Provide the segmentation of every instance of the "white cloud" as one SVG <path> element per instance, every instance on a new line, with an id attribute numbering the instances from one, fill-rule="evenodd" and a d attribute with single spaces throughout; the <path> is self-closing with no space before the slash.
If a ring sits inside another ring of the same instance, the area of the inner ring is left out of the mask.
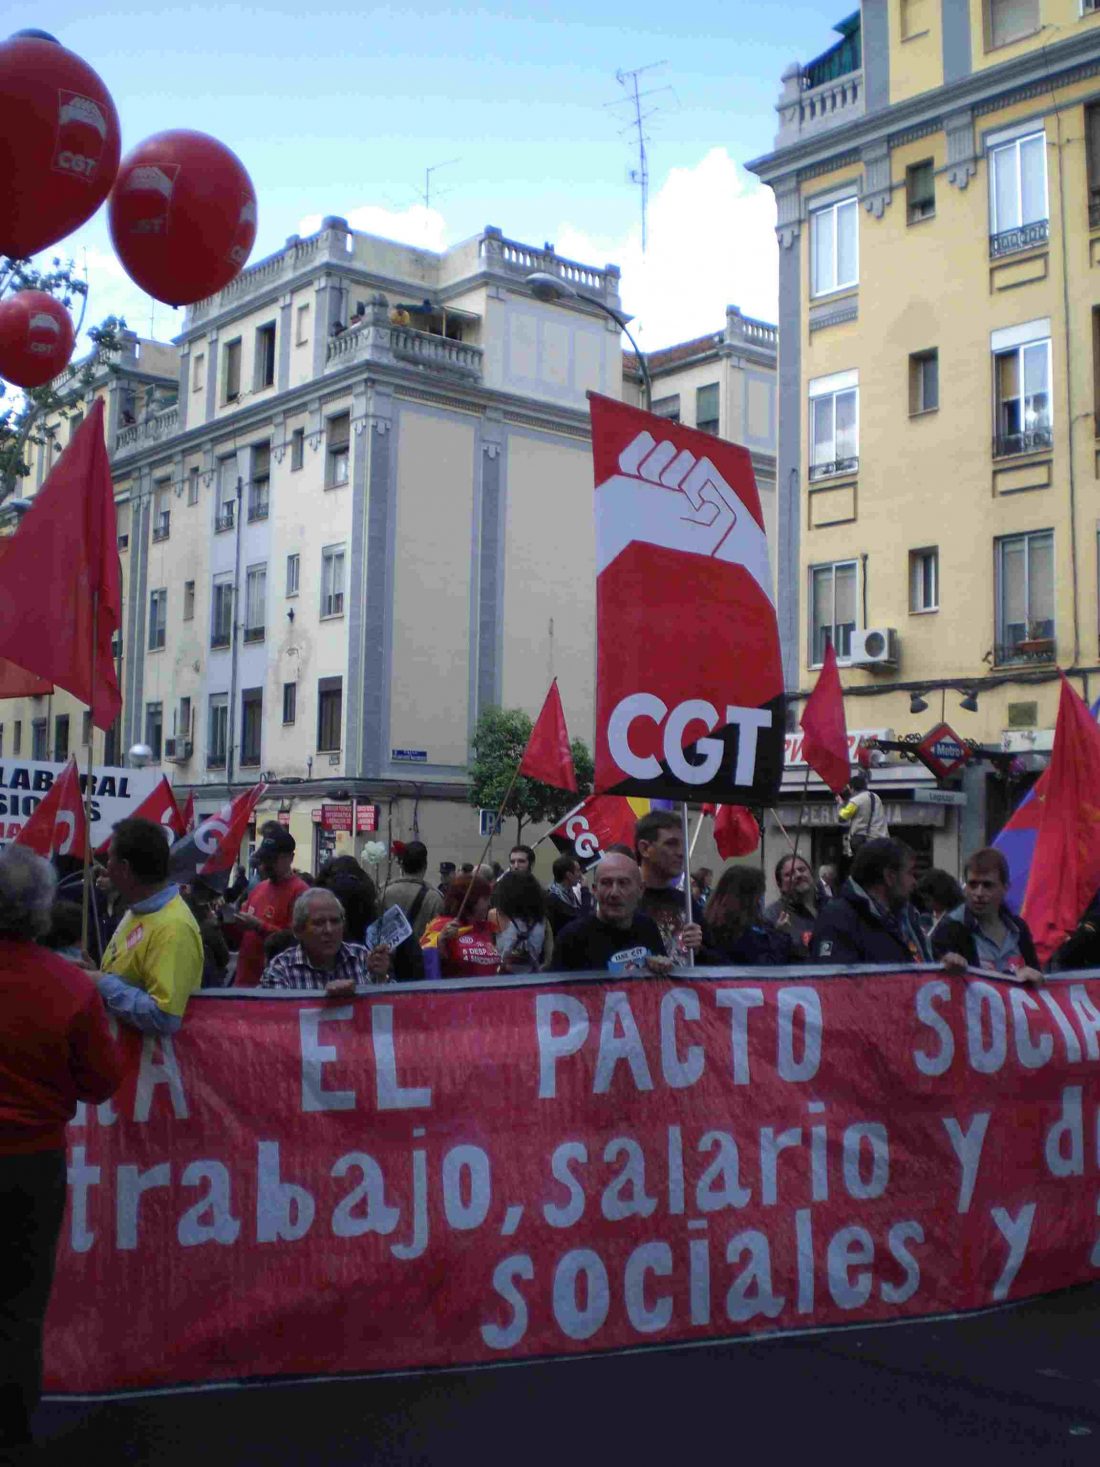
<path id="1" fill-rule="evenodd" d="M 436 210 L 420 204 L 415 204 L 400 211 L 376 205 L 365 205 L 354 209 L 345 216 L 352 229 L 418 248 L 439 252 L 446 248 L 447 232 L 443 216 Z M 320 230 L 322 220 L 320 213 L 304 217 L 299 224 L 299 232 L 305 237 Z"/>
<path id="2" fill-rule="evenodd" d="M 621 238 L 601 237 L 569 224 L 559 226 L 555 240 L 559 254 L 586 264 L 618 263 L 622 272 L 621 292 L 624 309 L 636 318 L 630 327 L 645 351 L 653 350 L 724 328 L 726 305 L 738 305 L 744 313 L 775 322 L 778 302 L 778 268 L 774 199 L 770 190 L 742 172 L 724 148 L 711 149 L 694 167 L 673 168 L 650 200 L 647 251 L 641 252 L 640 226 Z"/>

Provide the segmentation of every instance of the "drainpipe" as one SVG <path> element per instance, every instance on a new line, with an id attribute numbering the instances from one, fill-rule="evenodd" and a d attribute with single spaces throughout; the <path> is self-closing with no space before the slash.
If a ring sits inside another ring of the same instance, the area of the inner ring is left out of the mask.
<path id="1" fill-rule="evenodd" d="M 238 625 L 242 518 L 243 512 L 243 480 L 239 472 L 236 484 L 234 577 L 231 603 L 232 607 L 231 624 L 231 669 L 227 719 L 226 775 L 227 791 L 231 791 L 234 772 L 235 716 L 237 691 L 239 646 Z"/>

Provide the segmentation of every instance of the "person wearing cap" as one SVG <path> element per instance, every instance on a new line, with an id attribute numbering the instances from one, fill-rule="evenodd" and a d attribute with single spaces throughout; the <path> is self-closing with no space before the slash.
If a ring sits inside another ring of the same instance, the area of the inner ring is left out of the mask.
<path id="1" fill-rule="evenodd" d="M 293 908 L 297 898 L 311 888 L 292 869 L 296 843 L 288 831 L 280 828 L 266 832 L 256 854 L 257 863 L 264 878 L 243 900 L 236 914 L 242 933 L 240 940 L 235 985 L 239 987 L 259 987 L 266 961 L 264 943 L 269 935 L 291 929 Z"/>

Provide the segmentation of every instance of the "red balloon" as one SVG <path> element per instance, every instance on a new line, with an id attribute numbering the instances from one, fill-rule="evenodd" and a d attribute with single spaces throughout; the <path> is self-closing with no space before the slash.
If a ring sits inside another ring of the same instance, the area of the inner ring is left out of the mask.
<path id="1" fill-rule="evenodd" d="M 17 257 L 29 256 L 65 237 L 92 216 L 106 197 L 116 176 L 120 152 L 119 120 L 112 98 L 98 75 L 85 62 L 53 40 L 18 34 L 0 45 L 0 253 Z"/>
<path id="2" fill-rule="evenodd" d="M 237 276 L 251 252 L 257 229 L 256 198 L 252 183 L 240 160 L 224 144 L 202 133 L 178 130 L 160 133 L 142 142 L 122 161 L 109 203 L 110 232 L 117 253 L 129 276 L 151 296 L 175 307 L 209 298 Z"/>
<path id="3" fill-rule="evenodd" d="M 57 299 L 41 291 L 25 290 L 0 301 L 0 377 L 22 388 L 39 387 L 58 375 L 67 365 L 73 353 L 75 338 L 74 326 L 67 310 Z"/>

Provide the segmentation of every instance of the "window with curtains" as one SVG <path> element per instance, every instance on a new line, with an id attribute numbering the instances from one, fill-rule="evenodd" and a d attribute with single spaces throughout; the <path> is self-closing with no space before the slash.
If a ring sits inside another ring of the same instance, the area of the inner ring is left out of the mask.
<path id="1" fill-rule="evenodd" d="M 250 455 L 250 474 L 248 504 L 248 520 L 252 522 L 268 518 L 269 509 L 270 461 L 270 445 L 266 443 L 253 445 Z"/>
<path id="2" fill-rule="evenodd" d="M 211 615 L 211 647 L 216 649 L 229 647 L 231 641 L 233 617 L 233 584 L 231 576 L 223 574 L 214 581 L 212 588 Z"/>
<path id="3" fill-rule="evenodd" d="M 938 548 L 932 547 L 909 552 L 910 593 L 910 613 L 919 614 L 939 610 L 939 577 Z"/>
<path id="4" fill-rule="evenodd" d="M 858 202 L 854 195 L 810 212 L 811 258 L 811 294 L 816 296 L 856 285 L 858 281 Z"/>
<path id="5" fill-rule="evenodd" d="M 1044 243 L 1049 238 L 1045 132 L 1041 130 L 989 145 L 990 229 L 990 255 L 996 257 Z"/>
<path id="6" fill-rule="evenodd" d="M 1045 530 L 1000 538 L 995 541 L 996 613 L 995 659 L 1000 664 L 1051 660 L 1055 654 L 1054 531 Z"/>
<path id="7" fill-rule="evenodd" d="M 320 613 L 323 618 L 344 615 L 344 567 L 345 557 L 344 546 L 325 547 L 323 551 L 321 589 L 321 604 Z"/>
<path id="8" fill-rule="evenodd" d="M 148 647 L 150 651 L 164 649 L 166 639 L 167 588 L 161 588 L 150 591 Z"/>
<path id="9" fill-rule="evenodd" d="M 823 664 L 827 643 L 831 640 L 839 661 L 850 657 L 852 634 L 857 625 L 857 561 L 851 560 L 810 567 L 810 647 L 811 667 Z"/>
<path id="10" fill-rule="evenodd" d="M 810 381 L 809 422 L 810 455 L 809 478 L 813 480 L 844 473 L 854 473 L 858 468 L 858 382 L 856 373 L 848 372 Z"/>
<path id="11" fill-rule="evenodd" d="M 246 572 L 245 597 L 245 615 L 244 638 L 245 642 L 254 642 L 263 640 L 265 635 L 266 613 L 266 564 L 249 567 Z"/>
<path id="12" fill-rule="evenodd" d="M 207 765 L 211 768 L 224 768 L 227 764 L 228 700 L 226 693 L 212 695 L 209 699 L 207 726 Z"/>
<path id="13" fill-rule="evenodd" d="M 1053 445 L 1051 378 L 1051 341 L 1047 338 L 1027 342 L 994 352 L 996 420 L 995 429 L 995 455 L 999 457 L 1048 449 Z"/>
<path id="14" fill-rule="evenodd" d="M 346 413 L 329 418 L 326 427 L 326 489 L 348 484 L 349 474 L 350 446 L 350 415 Z"/>

